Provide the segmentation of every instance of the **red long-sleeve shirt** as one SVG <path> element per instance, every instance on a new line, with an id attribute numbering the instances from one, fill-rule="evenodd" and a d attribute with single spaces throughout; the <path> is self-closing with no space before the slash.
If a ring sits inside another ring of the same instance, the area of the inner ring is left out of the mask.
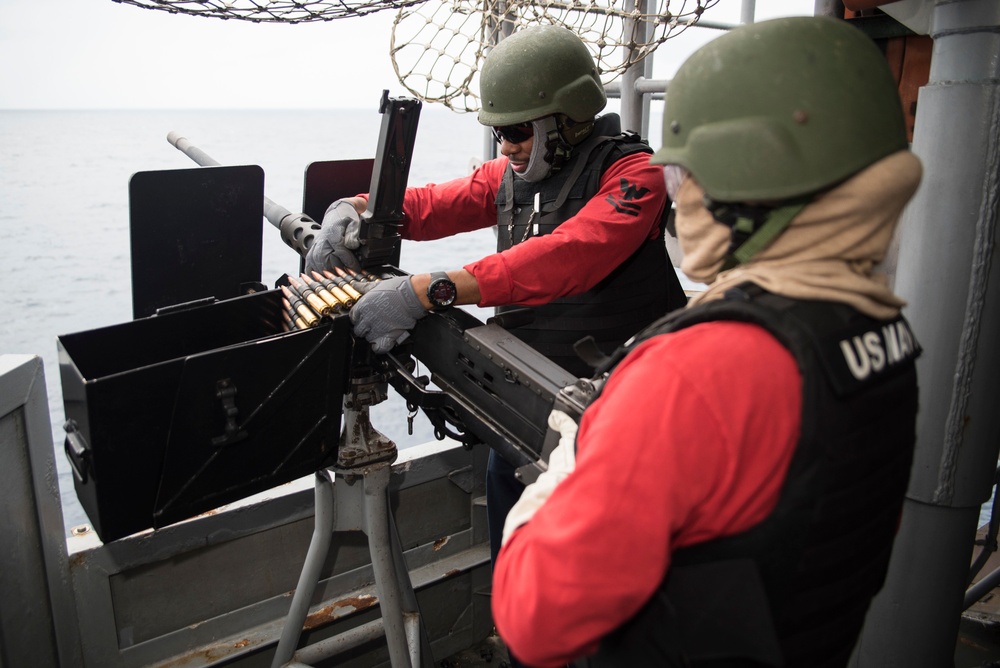
<path id="1" fill-rule="evenodd" d="M 601 396 L 583 415 L 577 440 L 576 467 L 526 525 L 515 531 L 500 553 L 493 578 L 492 607 L 497 630 L 517 659 L 534 666 L 558 666 L 596 650 L 600 639 L 633 616 L 662 582 L 675 549 L 743 531 L 760 522 L 774 507 L 800 432 L 801 378 L 793 356 L 761 327 L 729 321 L 702 324 L 644 342 L 615 369 Z"/>
<path id="2" fill-rule="evenodd" d="M 558 297 L 581 293 L 591 288 L 631 255 L 645 240 L 655 238 L 666 199 L 661 167 L 649 164 L 649 154 L 637 153 L 622 157 L 609 167 L 601 177 L 599 190 L 578 214 L 563 223 L 551 234 L 530 238 L 506 251 L 490 255 L 463 267 L 476 277 L 481 295 L 478 305 L 483 307 L 513 304 L 536 305 L 547 303 Z M 468 176 L 444 183 L 406 189 L 403 208 L 406 218 L 401 234 L 405 238 L 418 241 L 435 239 L 495 225 L 497 221 L 495 199 L 509 159 L 503 157 L 484 163 Z"/>

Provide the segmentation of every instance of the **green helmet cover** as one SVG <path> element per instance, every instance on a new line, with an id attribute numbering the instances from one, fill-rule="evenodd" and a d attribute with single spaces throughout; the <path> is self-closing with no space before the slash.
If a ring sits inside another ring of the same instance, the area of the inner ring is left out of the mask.
<path id="1" fill-rule="evenodd" d="M 576 122 L 589 121 L 606 106 L 606 96 L 593 57 L 581 39 L 567 28 L 554 25 L 539 25 L 523 29 L 504 39 L 488 53 L 480 72 L 480 91 L 481 109 L 478 115 L 479 122 L 488 126 L 499 126 L 523 123 L 554 114 L 564 114 Z"/>
<path id="2" fill-rule="evenodd" d="M 880 50 L 866 35 L 843 20 L 827 17 L 790 17 L 739 27 L 705 45 L 684 62 L 668 87 L 663 122 L 663 146 L 650 160 L 658 164 L 678 164 L 689 171 L 713 200 L 724 202 L 777 201 L 813 193 L 842 181 L 871 164 L 908 146 L 902 108 L 894 79 Z"/>

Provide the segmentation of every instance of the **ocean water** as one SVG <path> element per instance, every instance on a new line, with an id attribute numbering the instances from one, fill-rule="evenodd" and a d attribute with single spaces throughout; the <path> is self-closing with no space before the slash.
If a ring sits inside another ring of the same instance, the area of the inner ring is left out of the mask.
<path id="1" fill-rule="evenodd" d="M 167 142 L 167 132 L 176 131 L 223 165 L 259 165 L 265 173 L 265 196 L 292 211 L 301 210 L 303 177 L 306 166 L 315 161 L 374 157 L 381 119 L 376 100 L 371 109 L 320 111 L 0 111 L 0 264 L 4 288 L 0 293 L 0 354 L 34 354 L 43 359 L 66 530 L 89 521 L 77 502 L 69 466 L 63 453 L 64 421 L 56 342 L 58 336 L 131 321 L 128 183 L 136 172 L 198 168 L 194 162 Z M 415 185 L 443 181 L 467 173 L 484 152 L 484 135 L 474 116 L 423 106 L 408 183 Z M 400 266 L 410 272 L 457 268 L 495 250 L 495 237 L 491 228 L 435 242 L 403 244 Z M 391 398 L 371 410 L 373 425 L 403 448 L 433 439 L 433 429 L 422 414 L 415 417 L 412 435 L 407 432 L 405 403 L 393 392 Z M 277 230 L 263 219 L 262 281 L 271 287 L 282 273 L 296 274 L 299 257 L 280 240 Z M 489 311 L 468 307 L 478 318 L 488 317 Z"/>

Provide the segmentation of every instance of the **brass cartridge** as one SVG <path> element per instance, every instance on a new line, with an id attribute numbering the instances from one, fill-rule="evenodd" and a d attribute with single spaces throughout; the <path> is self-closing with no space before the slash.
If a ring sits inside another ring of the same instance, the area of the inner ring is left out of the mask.
<path id="1" fill-rule="evenodd" d="M 288 282 L 301 296 L 313 311 L 323 316 L 329 315 L 333 310 L 332 306 L 315 294 L 311 287 L 291 277 L 288 277 Z"/>
<path id="2" fill-rule="evenodd" d="M 286 325 L 290 325 L 290 330 L 301 330 L 306 329 L 309 327 L 295 311 L 289 302 L 287 298 L 282 298 L 282 302 L 284 307 L 282 314 L 285 321 Z"/>
<path id="3" fill-rule="evenodd" d="M 319 317 L 303 301 L 300 295 L 292 288 L 284 286 L 280 286 L 283 293 L 290 304 L 293 311 L 300 316 L 308 327 L 315 327 L 319 322 Z"/>
<path id="4" fill-rule="evenodd" d="M 324 269 L 324 275 L 322 276 L 313 271 L 315 277 L 339 300 L 343 301 L 349 309 L 362 295 L 352 290 L 350 293 L 344 289 L 346 283 L 342 281 L 337 281 L 335 276 Z"/>
<path id="5" fill-rule="evenodd" d="M 320 283 L 312 279 L 307 274 L 301 274 L 300 278 L 305 285 L 310 289 L 334 312 L 341 312 L 350 306 L 341 301 Z"/>
<path id="6" fill-rule="evenodd" d="M 353 292 L 358 294 L 358 298 L 369 290 L 372 286 L 358 279 L 356 274 L 350 273 L 339 267 L 335 267 L 336 275 L 329 274 L 329 272 L 325 272 L 328 277 L 337 282 L 346 291 L 349 287 Z"/>

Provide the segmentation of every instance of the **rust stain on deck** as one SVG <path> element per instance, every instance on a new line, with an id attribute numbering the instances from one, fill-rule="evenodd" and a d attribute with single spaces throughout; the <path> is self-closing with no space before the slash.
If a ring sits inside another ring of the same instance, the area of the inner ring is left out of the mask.
<path id="1" fill-rule="evenodd" d="M 342 599 L 311 614 L 305 619 L 304 629 L 310 630 L 324 626 L 350 613 L 357 612 L 372 607 L 378 603 L 378 597 L 369 595 L 358 596 Z"/>

